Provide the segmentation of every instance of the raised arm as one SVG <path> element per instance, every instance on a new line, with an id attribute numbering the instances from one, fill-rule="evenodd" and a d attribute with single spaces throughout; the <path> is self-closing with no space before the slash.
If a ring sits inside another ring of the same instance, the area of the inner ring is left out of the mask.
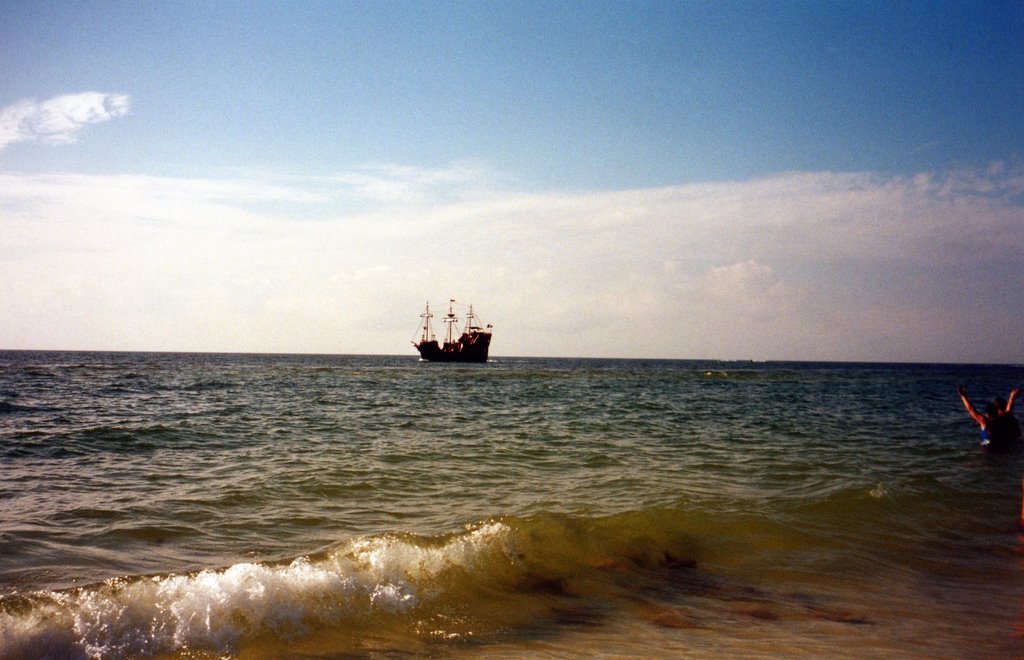
<path id="1" fill-rule="evenodd" d="M 1011 413 L 1016 399 L 1019 395 L 1021 393 L 1021 389 L 1019 387 L 1013 389 L 1009 394 L 1009 395 L 1004 413 Z"/>
<path id="2" fill-rule="evenodd" d="M 968 397 L 966 389 L 963 385 L 957 386 L 957 391 L 968 413 L 975 422 L 984 427 L 984 418 L 975 408 Z M 1013 396 L 1011 392 L 1011 397 Z"/>

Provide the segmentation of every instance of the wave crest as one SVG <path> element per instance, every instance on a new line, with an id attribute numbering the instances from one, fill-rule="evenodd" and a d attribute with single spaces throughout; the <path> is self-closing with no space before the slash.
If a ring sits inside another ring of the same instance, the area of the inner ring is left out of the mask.
<path id="1" fill-rule="evenodd" d="M 512 561 L 511 529 L 502 522 L 490 522 L 470 527 L 466 532 L 439 538 L 392 535 L 359 538 L 316 556 L 304 556 L 283 564 L 245 563 L 183 575 L 119 578 L 98 585 L 0 599 L 0 647 L 9 658 L 65 657 L 70 658 L 138 657 L 196 648 L 224 652 L 235 652 L 243 640 L 268 634 L 289 639 L 323 626 L 349 620 L 402 615 L 444 592 L 437 580 L 455 571 L 471 577 L 481 565 Z"/>

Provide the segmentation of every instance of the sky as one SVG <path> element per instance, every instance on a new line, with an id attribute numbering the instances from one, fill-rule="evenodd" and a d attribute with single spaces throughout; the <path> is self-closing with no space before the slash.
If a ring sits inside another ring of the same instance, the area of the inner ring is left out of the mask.
<path id="1" fill-rule="evenodd" d="M 416 355 L 413 345 L 425 302 L 442 313 L 452 297 L 494 326 L 491 358 L 516 356 L 1024 363 L 1024 3 L 932 1 L 512 2 L 67 2 L 0 0 L 0 349 L 127 350 Z"/>

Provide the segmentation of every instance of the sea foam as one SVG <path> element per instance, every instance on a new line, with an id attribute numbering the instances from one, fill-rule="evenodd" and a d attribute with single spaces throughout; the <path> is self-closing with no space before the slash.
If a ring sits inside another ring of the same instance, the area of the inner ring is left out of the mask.
<path id="1" fill-rule="evenodd" d="M 471 527 L 466 532 L 438 538 L 392 535 L 358 538 L 315 556 L 304 556 L 283 564 L 239 563 L 226 568 L 182 575 L 122 578 L 72 590 L 41 592 L 0 601 L 0 655 L 6 658 L 107 658 L 148 656 L 188 649 L 233 653 L 245 639 L 267 634 L 287 638 L 300 636 L 311 629 L 348 619 L 376 616 L 398 616 L 443 593 L 444 588 L 436 579 L 454 570 L 471 576 L 484 556 L 485 563 L 514 561 L 512 531 L 505 523 L 491 522 Z"/>

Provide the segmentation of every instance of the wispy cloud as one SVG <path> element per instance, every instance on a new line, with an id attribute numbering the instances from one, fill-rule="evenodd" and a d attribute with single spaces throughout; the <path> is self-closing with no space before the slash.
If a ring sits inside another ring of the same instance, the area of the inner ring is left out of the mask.
<path id="1" fill-rule="evenodd" d="M 319 178 L 206 180 L 129 176 L 0 175 L 0 277 L 16 295 L 0 308 L 0 347 L 25 347 L 350 352 L 398 353 L 408 346 L 423 299 L 474 301 L 485 321 L 496 325 L 495 355 L 544 355 L 978 361 L 1022 361 L 1016 326 L 1024 315 L 1020 258 L 1024 245 L 1023 179 L 1019 165 L 996 165 L 987 168 L 893 177 L 864 173 L 790 173 L 757 180 L 594 192 L 535 192 L 516 189 L 484 168 L 426 170 L 384 167 Z"/>
<path id="2" fill-rule="evenodd" d="M 0 150 L 18 142 L 36 140 L 52 143 L 66 143 L 75 141 L 78 132 L 87 125 L 101 123 L 128 113 L 131 104 L 127 95 L 95 92 L 85 92 L 55 97 L 42 101 L 31 99 L 21 100 L 0 110 Z"/>
<path id="3" fill-rule="evenodd" d="M 337 174 L 329 180 L 348 191 L 352 196 L 378 203 L 396 205 L 443 201 L 452 201 L 452 194 L 464 198 L 481 189 L 492 189 L 496 182 L 497 174 L 483 165 L 471 163 L 461 163 L 442 168 L 429 168 L 405 166 L 393 164 L 381 165 L 368 165 L 357 170 Z"/>

